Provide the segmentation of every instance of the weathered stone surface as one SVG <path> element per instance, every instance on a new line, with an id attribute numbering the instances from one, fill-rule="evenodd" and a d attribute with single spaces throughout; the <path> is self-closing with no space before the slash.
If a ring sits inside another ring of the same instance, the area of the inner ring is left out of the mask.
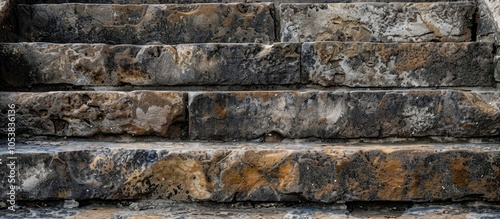
<path id="1" fill-rule="evenodd" d="M 366 201 L 382 200 L 387 201 L 400 201 L 473 200 L 500 201 L 500 148 L 498 144 L 408 145 L 379 146 L 375 145 L 359 145 L 355 146 L 295 143 L 279 144 L 239 143 L 167 143 L 163 142 L 126 144 L 95 142 L 53 142 L 49 143 L 32 143 L 27 146 L 17 145 L 15 153 L 17 165 L 16 200 L 75 199 L 110 199 L 114 200 L 156 198 L 187 201 L 202 201 L 206 200 L 223 202 L 242 201 L 307 201 L 330 202 L 359 200 Z M 5 144 L 0 150 L 0 158 L 5 162 L 10 155 Z M 8 179 L 8 166 L 2 165 L 1 179 Z M 3 180 L 0 185 L 1 191 L 7 191 L 8 181 Z M 0 193 L 1 200 L 6 200 L 6 193 Z"/>
<path id="2" fill-rule="evenodd" d="M 404 202 L 380 203 L 368 203 L 364 202 L 340 204 L 322 203 L 294 203 L 268 202 L 262 203 L 256 202 L 250 203 L 246 202 L 230 203 L 198 202 L 179 202 L 167 200 L 148 200 L 128 201 L 123 200 L 119 201 L 93 201 L 87 205 L 72 209 L 65 209 L 61 207 L 60 201 L 50 202 L 37 202 L 38 206 L 32 206 L 28 203 L 18 202 L 20 207 L 14 212 L 7 209 L 0 209 L 0 214 L 7 218 L 55 218 L 78 219 L 113 218 L 128 219 L 155 218 L 198 219 L 202 218 L 219 219 L 254 219 L 258 218 L 275 219 L 357 219 L 361 218 L 380 219 L 392 218 L 397 219 L 448 219 L 452 218 L 467 219 L 483 219 L 496 218 L 500 213 L 500 205 L 496 204 L 475 201 L 455 203 L 413 203 Z"/>
<path id="3" fill-rule="evenodd" d="M 496 1 L 488 0 L 478 0 L 479 9 L 482 13 L 479 19 L 478 35 L 480 38 L 478 39 L 485 38 L 490 40 L 494 40 L 498 44 L 500 44 L 500 38 L 499 34 L 500 26 L 500 2 Z"/>
<path id="4" fill-rule="evenodd" d="M 498 36 L 497 25 L 493 15 L 485 1 L 489 1 L 487 0 L 478 0 L 477 3 L 477 16 L 476 20 L 477 24 L 476 31 L 476 37 L 478 42 L 485 42 L 494 43 L 496 39 Z"/>
<path id="5" fill-rule="evenodd" d="M 245 92 L 202 92 L 189 94 L 189 129 L 191 139 L 247 140 L 261 138 L 267 135 L 276 135 L 282 138 L 307 138 L 311 137 L 324 138 L 395 137 L 449 136 L 451 137 L 498 136 L 500 132 L 500 92 L 471 92 L 448 90 L 418 90 L 416 91 L 313 91 L 301 92 L 297 91 Z"/>
<path id="6" fill-rule="evenodd" d="M 25 4 L 33 4 L 56 3 L 95 3 L 118 4 L 177 4 L 206 3 L 241 3 L 264 2 L 287 3 L 334 3 L 365 2 L 431 2 L 442 1 L 440 0 L 16 0 L 17 2 Z M 449 1 L 469 1 L 467 0 L 446 0 Z"/>
<path id="7" fill-rule="evenodd" d="M 169 44 L 192 43 L 269 43 L 275 41 L 274 20 L 270 12 L 274 10 L 273 4 L 269 3 L 239 4 L 203 4 L 181 5 L 122 5 L 88 4 L 20 5 L 17 8 L 20 35 L 30 41 L 36 41 L 66 43 L 97 43 L 120 44 L 146 44 L 151 43 L 156 44 L 160 43 Z"/>
<path id="8" fill-rule="evenodd" d="M 186 120 L 185 109 L 185 93 L 177 92 L 143 91 L 136 91 L 132 92 L 57 92 L 35 93 L 0 93 L 0 116 L 8 119 L 9 104 L 15 104 L 16 131 L 18 136 L 37 136 L 41 135 L 52 136 L 92 136 L 98 134 L 112 134 L 153 135 L 175 138 L 182 137 L 185 131 Z M 0 120 L 1 133 L 6 134 L 9 120 Z"/>
<path id="9" fill-rule="evenodd" d="M 282 42 L 329 41 L 411 42 L 450 41 L 470 41 L 475 7 L 473 2 L 442 2 L 438 3 L 377 3 L 331 4 L 281 4 L 280 9 Z"/>
<path id="10" fill-rule="evenodd" d="M 277 43 L 272 45 L 254 44 L 187 44 L 170 46 L 166 45 L 151 45 L 143 46 L 121 45 L 113 46 L 102 44 L 58 44 L 36 43 L 14 43 L 12 44 L 0 44 L 0 75 L 5 84 L 13 86 L 25 86 L 37 84 L 105 85 L 118 85 L 122 84 L 143 85 L 224 85 L 236 84 L 240 85 L 261 84 L 292 84 L 300 82 L 300 44 Z"/>
<path id="11" fill-rule="evenodd" d="M 388 43 L 328 42 L 316 42 L 312 43 L 304 43 L 302 49 L 302 66 L 304 83 L 309 81 L 326 86 L 339 85 L 354 87 L 421 87 L 444 86 L 493 86 L 493 76 L 494 63 L 493 44 L 489 43 Z"/>
<path id="12" fill-rule="evenodd" d="M 500 82 L 500 56 L 496 55 L 498 56 L 495 56 L 495 61 L 496 67 L 495 65 L 494 75 L 495 81 Z"/>

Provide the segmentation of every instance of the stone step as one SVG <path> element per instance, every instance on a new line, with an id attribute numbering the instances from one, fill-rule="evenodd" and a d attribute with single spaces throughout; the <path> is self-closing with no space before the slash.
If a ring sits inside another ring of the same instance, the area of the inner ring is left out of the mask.
<path id="1" fill-rule="evenodd" d="M 322 202 L 373 201 L 412 201 L 421 202 L 446 200 L 459 201 L 473 200 L 500 201 L 500 144 L 454 144 L 342 145 L 311 143 L 219 143 L 185 142 L 119 143 L 93 142 L 31 142 L 25 145 L 17 144 L 11 156 L 6 145 L 1 145 L 0 154 L 3 164 L 1 173 L 1 191 L 8 191 L 0 194 L 1 200 L 9 200 L 9 193 L 15 192 L 16 201 L 59 199 L 74 199 L 78 200 L 93 199 L 118 200 L 135 199 L 165 199 L 181 201 L 212 201 L 223 202 L 246 201 L 303 201 Z M 16 188 L 14 192 L 9 189 L 12 183 Z M 11 184 L 6 180 L 15 179 Z"/>
<path id="2" fill-rule="evenodd" d="M 130 45 L 80 44 L 15 43 L 14 43 L 12 44 L 0 44 L 0 74 L 5 84 L 12 86 L 23 86 L 57 84 L 86 85 L 99 85 L 114 86 L 126 84 L 135 85 L 251 85 L 255 84 L 266 85 L 283 85 L 300 83 L 300 44 L 286 43 L 276 43 L 271 45 L 259 44 L 197 44 L 167 45 L 144 45 L 140 46 Z"/>
<path id="3" fill-rule="evenodd" d="M 280 4 L 279 8 L 281 24 L 281 42 L 332 41 L 354 41 L 377 42 L 427 42 L 431 41 L 450 42 L 471 41 L 476 7 L 474 2 L 439 2 L 435 3 L 364 3 L 342 4 Z"/>
<path id="4" fill-rule="evenodd" d="M 18 19 L 19 33 L 22 39 L 29 41 L 35 41 L 65 43 L 97 43 L 120 44 L 156 44 L 160 43 L 169 44 L 192 43 L 270 43 L 275 41 L 275 21 L 271 12 L 275 10 L 272 3 L 261 3 L 243 4 L 234 3 L 230 4 L 208 4 L 130 5 L 86 4 L 18 5 L 16 11 Z"/>
<path id="5" fill-rule="evenodd" d="M 308 138 L 332 139 L 343 138 L 366 138 L 443 136 L 464 137 L 488 137 L 498 136 L 500 129 L 500 92 L 489 91 L 429 90 L 396 90 L 388 91 L 379 90 L 375 91 L 296 91 L 216 92 L 189 92 L 189 135 L 190 139 L 223 140 L 248 140 L 261 138 L 269 135 L 287 139 Z"/>
<path id="6" fill-rule="evenodd" d="M 325 86 L 373 87 L 402 87 L 467 86 L 494 86 L 494 52 L 493 45 L 488 43 L 378 43 L 342 42 L 309 42 L 302 45 L 302 77 L 304 82 L 318 84 Z"/>
<path id="7" fill-rule="evenodd" d="M 186 111 L 187 97 L 186 93 L 178 92 L 145 91 L 123 92 L 104 91 L 100 92 L 66 92 L 25 93 L 0 93 L 0 101 L 2 105 L 0 114 L 8 118 L 11 103 L 15 105 L 15 121 L 18 137 L 24 136 L 91 136 L 99 134 L 112 135 L 126 134 L 135 135 L 155 135 L 170 138 L 179 138 L 184 136 L 186 127 Z M 2 133 L 7 133 L 8 120 L 1 121 Z"/>
<path id="8" fill-rule="evenodd" d="M 381 138 L 400 137 L 405 138 L 441 136 L 463 138 L 489 138 L 498 137 L 500 130 L 500 92 L 496 91 L 425 90 L 327 91 L 311 91 L 257 91 L 203 92 L 141 91 L 126 92 L 108 91 L 68 91 L 37 93 L 22 93 L 6 92 L 0 93 L 0 102 L 6 103 L 0 106 L 0 117 L 9 118 L 9 105 L 15 104 L 15 119 L 19 137 L 29 138 L 38 136 L 93 137 L 101 135 L 159 136 L 165 138 L 177 138 L 199 140 L 253 140 L 280 141 L 284 139 L 302 139 L 309 138 L 330 139 Z M 0 120 L 1 134 L 7 134 L 9 120 Z"/>
<path id="9" fill-rule="evenodd" d="M 206 85 L 272 85 L 317 84 L 326 86 L 373 87 L 472 87 L 477 86 L 490 87 L 494 85 L 493 71 L 495 67 L 494 60 L 493 45 L 489 43 L 468 42 L 464 43 L 390 43 L 332 42 L 312 42 L 302 44 L 296 43 L 252 44 L 192 44 L 170 45 L 122 45 L 88 44 L 16 43 L 0 43 L 0 83 L 7 87 L 24 87 L 38 85 L 64 84 L 82 86 L 117 86 L 121 85 L 144 86 Z"/>
<path id="10" fill-rule="evenodd" d="M 361 218 L 380 219 L 448 219 L 452 218 L 483 219 L 497 218 L 500 213 L 500 205 L 492 203 L 477 201 L 454 203 L 422 203 L 396 202 L 382 203 L 352 202 L 336 204 L 324 203 L 256 202 L 223 203 L 205 202 L 181 202 L 165 200 L 109 201 L 100 201 L 63 200 L 59 201 L 52 201 L 38 202 L 36 206 L 33 202 L 19 203 L 15 212 L 7 209 L 0 209 L 0 214 L 7 218 L 13 219 L 36 218 L 55 218 L 78 219 L 110 218 L 129 219 L 149 218 L 204 219 L 322 219 L 357 219 Z"/>

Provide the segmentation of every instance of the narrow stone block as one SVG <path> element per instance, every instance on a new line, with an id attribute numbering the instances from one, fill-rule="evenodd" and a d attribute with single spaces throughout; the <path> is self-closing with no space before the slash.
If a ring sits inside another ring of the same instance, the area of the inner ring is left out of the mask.
<path id="1" fill-rule="evenodd" d="M 141 143 L 71 142 L 33 142 L 29 145 L 16 147 L 16 201 L 35 200 L 76 200 L 95 199 L 116 200 L 139 199 L 163 199 L 181 201 L 213 201 L 220 202 L 257 201 L 261 202 L 308 201 L 325 203 L 355 201 L 410 201 L 423 202 L 449 200 L 458 201 L 476 200 L 487 201 L 500 201 L 500 153 L 498 144 L 467 144 L 435 145 L 431 144 L 405 145 L 370 145 L 362 144 L 357 146 L 305 143 L 277 143 L 273 144 L 251 143 L 167 143 L 163 142 Z M 0 149 L 0 160 L 8 162 L 9 153 L 5 144 Z M 9 179 L 10 167 L 4 164 L 0 173 L 1 179 Z M 9 191 L 10 182 L 2 180 L 0 184 L 1 191 Z M 7 201 L 7 192 L 2 192 L 0 198 Z"/>
<path id="2" fill-rule="evenodd" d="M 373 87 L 430 87 L 463 86 L 467 87 L 482 86 L 493 86 L 493 71 L 494 67 L 493 56 L 493 43 L 379 43 L 343 42 L 315 42 L 313 43 L 304 43 L 302 48 L 302 61 L 304 82 L 310 82 L 326 86 Z"/>
<path id="3" fill-rule="evenodd" d="M 92 85 L 121 85 L 125 84 L 138 85 L 248 85 L 257 84 L 261 85 L 294 84 L 300 82 L 300 44 L 278 43 L 270 45 L 258 44 L 208 44 L 152 45 L 137 46 L 131 45 L 80 44 L 17 43 L 10 44 L 0 44 L 0 77 L 5 84 L 12 86 L 24 86 L 50 84 Z"/>
<path id="4" fill-rule="evenodd" d="M 282 42 L 332 41 L 394 42 L 429 42 L 433 41 L 448 42 L 462 42 L 471 40 L 471 31 L 475 6 L 473 2 L 442 2 L 438 3 L 364 3 L 342 4 L 280 4 L 280 11 Z"/>
<path id="5" fill-rule="evenodd" d="M 263 138 L 267 135 L 275 135 L 290 139 L 315 137 L 325 139 L 336 138 L 391 137 L 413 137 L 436 136 L 467 137 L 478 137 L 497 136 L 500 132 L 500 92 L 470 92 L 450 90 L 425 90 L 421 91 L 339 91 L 335 92 L 323 91 L 296 92 L 292 91 L 250 92 L 211 92 L 189 93 L 189 109 L 190 139 L 237 140 L 247 140 Z"/>
<path id="6" fill-rule="evenodd" d="M 60 136 L 79 137 L 92 136 L 98 134 L 114 135 L 119 134 L 142 135 L 155 135 L 163 137 L 176 138 L 182 137 L 186 127 L 185 100 L 186 93 L 176 92 L 144 91 L 123 92 L 76 92 L 17 93 L 0 93 L 0 115 L 8 119 L 9 105 L 15 104 L 15 116 L 16 132 L 19 137 L 43 136 Z M 1 133 L 6 135 L 9 120 L 0 120 Z"/>
<path id="7" fill-rule="evenodd" d="M 272 3 L 233 4 L 203 4 L 137 5 L 86 4 L 19 5 L 17 9 L 19 21 L 19 32 L 21 36 L 31 41 L 66 43 L 97 43 L 120 44 L 146 44 L 217 43 L 270 43 L 275 41 L 274 20 L 270 12 L 274 10 Z"/>

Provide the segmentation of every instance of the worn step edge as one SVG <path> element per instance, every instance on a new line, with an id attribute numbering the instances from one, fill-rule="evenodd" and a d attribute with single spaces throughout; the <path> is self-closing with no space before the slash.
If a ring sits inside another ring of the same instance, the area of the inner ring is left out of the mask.
<path id="1" fill-rule="evenodd" d="M 222 43 L 167 45 L 117 45 L 95 44 L 64 44 L 42 43 L 1 43 L 0 48 L 0 71 L 2 79 L 7 86 L 23 86 L 56 84 L 117 86 L 122 85 L 146 85 L 150 86 L 167 85 L 286 85 L 300 83 L 300 44 L 288 43 L 261 44 L 245 43 Z"/>
<path id="2" fill-rule="evenodd" d="M 376 3 L 318 4 L 280 4 L 281 42 L 332 41 L 399 42 L 458 41 L 471 41 L 472 29 L 474 22 L 475 2 L 439 2 L 435 3 Z"/>
<path id="3" fill-rule="evenodd" d="M 308 201 L 331 202 L 362 201 L 415 201 L 419 202 L 451 200 L 456 201 L 469 200 L 500 201 L 500 144 L 460 144 L 342 145 L 307 143 L 278 143 L 274 144 L 252 143 L 159 142 L 149 143 L 65 142 L 32 142 L 26 145 L 16 145 L 11 155 L 5 143 L 0 152 L 0 157 L 6 164 L 0 173 L 2 180 L 2 191 L 10 191 L 9 175 L 13 174 L 16 200 L 77 199 L 154 199 L 158 198 L 182 201 L 216 201 L 221 202 L 244 201 Z M 4 200 L 10 196 L 3 192 L 0 196 Z"/>
<path id="4" fill-rule="evenodd" d="M 62 4 L 27 5 L 21 4 L 17 6 L 19 34 L 24 41 L 35 41 L 65 43 L 97 43 L 120 44 L 156 44 L 160 43 L 169 44 L 192 43 L 271 43 L 275 41 L 275 23 L 272 13 L 275 6 L 271 3 L 257 3 L 241 4 L 237 3 L 189 4 L 122 5 L 116 4 L 87 4 L 69 3 Z"/>

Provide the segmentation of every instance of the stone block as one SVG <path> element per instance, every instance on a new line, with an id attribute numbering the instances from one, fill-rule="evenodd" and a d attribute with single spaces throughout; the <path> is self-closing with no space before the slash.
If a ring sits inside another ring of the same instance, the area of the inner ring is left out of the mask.
<path id="1" fill-rule="evenodd" d="M 280 4 L 281 32 L 281 42 L 332 41 L 353 41 L 376 42 L 462 42 L 471 40 L 471 30 L 474 20 L 475 6 L 473 2 L 441 2 L 437 3 L 364 3 L 342 4 Z"/>
<path id="2" fill-rule="evenodd" d="M 96 92 L 75 91 L 69 92 L 21 93 L 0 93 L 0 115 L 4 118 L 8 118 L 9 105 L 15 104 L 15 116 L 16 132 L 18 137 L 47 136 L 90 137 L 98 134 L 111 135 L 125 134 L 136 135 L 148 135 L 172 138 L 180 138 L 185 134 L 186 124 L 185 103 L 186 94 L 181 92 L 142 91 L 126 92 Z M 0 120 L 1 134 L 6 135 L 9 120 Z"/>
<path id="3" fill-rule="evenodd" d="M 269 135 L 292 139 L 313 137 L 322 139 L 345 138 L 364 138 L 445 136 L 454 137 L 480 137 L 497 136 L 500 132 L 500 92 L 472 92 L 453 90 L 430 90 L 396 91 L 270 91 L 243 92 L 209 92 L 189 93 L 189 131 L 191 139 L 200 140 L 250 140 L 264 138 Z"/>
<path id="4" fill-rule="evenodd" d="M 29 41 L 35 41 L 65 43 L 97 43 L 120 44 L 167 44 L 200 43 L 271 43 L 275 41 L 274 20 L 270 12 L 275 9 L 272 3 L 235 4 L 205 4 L 177 5 L 173 4 L 163 5 L 125 5 L 103 4 L 58 4 L 20 5 L 16 8 L 19 19 L 19 34 Z"/>
<path id="5" fill-rule="evenodd" d="M 449 200 L 456 201 L 478 200 L 485 201 L 500 201 L 500 153 L 498 144 L 465 144 L 435 145 L 431 144 L 371 145 L 362 144 L 356 146 L 308 143 L 278 143 L 270 144 L 248 143 L 170 143 L 162 142 L 140 143 L 72 142 L 33 142 L 25 146 L 19 144 L 16 149 L 17 179 L 16 201 L 37 200 L 80 200 L 93 199 L 116 200 L 139 199 L 163 199 L 179 201 L 204 201 L 227 202 L 248 201 L 267 202 L 306 201 L 326 203 L 356 201 L 410 201 L 423 202 Z M 0 149 L 0 159 L 7 163 L 9 154 L 5 144 Z M 7 191 L 9 183 L 4 179 L 0 184 L 1 191 Z M 8 179 L 9 171 L 0 171 L 0 177 Z M 7 192 L 0 194 L 1 200 L 7 200 Z"/>
<path id="6" fill-rule="evenodd" d="M 12 43 L 8 44 L 0 44 L 0 77 L 4 84 L 11 86 L 23 86 L 57 84 L 84 85 L 99 85 L 114 86 L 126 84 L 137 85 L 248 85 L 254 84 L 263 85 L 292 84 L 300 83 L 300 44 L 276 43 L 271 45 L 257 44 L 197 44 L 167 45 L 144 45 L 140 46 L 130 45 L 76 44 L 24 43 Z"/>
<path id="7" fill-rule="evenodd" d="M 466 87 L 483 86 L 493 86 L 493 71 L 494 67 L 493 56 L 493 43 L 379 43 L 345 42 L 312 42 L 303 44 L 302 55 L 303 81 L 328 86 L 371 87 L 435 87 L 458 86 Z"/>

